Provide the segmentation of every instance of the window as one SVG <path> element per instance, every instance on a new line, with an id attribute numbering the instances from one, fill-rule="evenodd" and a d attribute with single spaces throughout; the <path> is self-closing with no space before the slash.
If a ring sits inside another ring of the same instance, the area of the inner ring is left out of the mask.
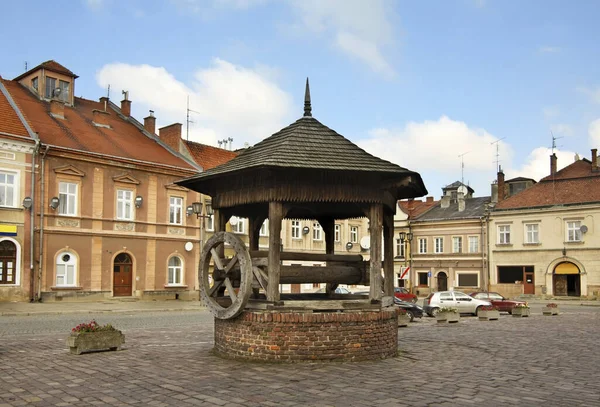
<path id="1" fill-rule="evenodd" d="M 211 213 L 208 218 L 204 218 L 206 219 L 206 230 L 209 231 L 214 231 L 214 214 L 212 214 L 212 207 L 211 203 L 206 203 L 205 206 L 207 213 Z"/>
<path id="2" fill-rule="evenodd" d="M 68 252 L 63 252 L 58 256 L 56 266 L 56 286 L 76 286 L 77 265 L 77 261 L 76 256 Z"/>
<path id="3" fill-rule="evenodd" d="M 17 272 L 16 268 L 17 258 L 17 246 L 12 241 L 8 240 L 4 240 L 0 242 L 0 285 L 7 284 L 16 284 L 16 277 Z"/>
<path id="4" fill-rule="evenodd" d="M 133 203 L 133 191 L 127 190 L 117 190 L 117 219 L 126 220 L 133 220 L 133 209 L 132 211 Z"/>
<path id="5" fill-rule="evenodd" d="M 77 213 L 77 184 L 68 182 L 59 182 L 59 214 L 64 215 L 71 216 L 75 216 Z"/>
<path id="6" fill-rule="evenodd" d="M 317 241 L 321 241 L 322 239 L 322 229 L 321 225 L 317 222 L 314 222 L 313 225 L 313 240 Z"/>
<path id="7" fill-rule="evenodd" d="M 237 221 L 235 225 L 230 225 L 232 226 L 232 232 L 235 233 L 240 234 L 244 234 L 245 232 L 245 221 L 247 221 L 243 218 L 237 218 Z M 230 223 L 231 224 L 231 220 Z"/>
<path id="8" fill-rule="evenodd" d="M 461 287 L 478 287 L 479 285 L 478 278 L 478 274 L 476 273 L 458 273 L 458 285 Z"/>
<path id="9" fill-rule="evenodd" d="M 434 243 L 435 243 L 434 250 L 435 253 L 443 253 L 444 250 L 443 245 L 443 238 L 441 237 L 436 237 Z"/>
<path id="10" fill-rule="evenodd" d="M 53 92 L 56 87 L 56 79 L 51 77 L 46 76 L 45 89 L 45 96 L 47 99 L 51 99 L 53 95 Z"/>
<path id="11" fill-rule="evenodd" d="M 498 228 L 498 244 L 510 244 L 510 225 L 499 225 Z"/>
<path id="12" fill-rule="evenodd" d="M 169 259 L 168 266 L 168 285 L 182 285 L 182 262 L 180 258 L 176 256 L 174 256 Z"/>
<path id="13" fill-rule="evenodd" d="M 301 239 L 301 225 L 300 221 L 293 220 L 291 223 L 291 235 L 293 239 Z"/>
<path id="14" fill-rule="evenodd" d="M 570 242 L 579 242 L 582 240 L 582 236 L 580 228 L 581 228 L 581 221 L 568 221 L 567 224 L 567 241 Z"/>
<path id="15" fill-rule="evenodd" d="M 455 236 L 451 239 L 453 239 L 453 250 L 452 248 L 453 253 L 461 253 L 462 251 L 462 237 L 460 236 Z"/>
<path id="16" fill-rule="evenodd" d="M 179 197 L 170 197 L 169 220 L 169 224 L 176 224 L 181 225 L 182 223 L 183 201 L 183 198 Z"/>
<path id="17" fill-rule="evenodd" d="M 539 224 L 525 224 L 525 232 L 526 234 L 525 239 L 525 243 L 533 244 L 538 243 L 539 243 Z"/>
<path id="18" fill-rule="evenodd" d="M 358 241 L 358 227 L 356 226 L 351 226 L 350 229 L 350 242 L 355 243 L 359 242 Z"/>
<path id="19" fill-rule="evenodd" d="M 33 77 L 31 81 L 31 85 L 34 90 L 38 91 L 39 81 L 38 77 Z"/>
<path id="20" fill-rule="evenodd" d="M 59 95 L 60 100 L 66 103 L 70 102 L 69 93 L 70 83 L 65 81 L 60 80 L 59 82 L 60 96 Z"/>
<path id="21" fill-rule="evenodd" d="M 341 225 L 339 224 L 335 224 L 334 229 L 334 241 L 336 242 L 340 242 L 341 240 Z"/>
<path id="22" fill-rule="evenodd" d="M 469 253 L 478 253 L 479 251 L 479 237 L 477 236 L 469 236 L 468 239 L 469 249 Z"/>
<path id="23" fill-rule="evenodd" d="M 400 239 L 396 239 L 396 256 L 403 258 L 405 257 L 405 246 L 407 244 Z"/>
<path id="24" fill-rule="evenodd" d="M 0 206 L 7 207 L 16 207 L 18 197 L 16 196 L 17 192 L 17 173 L 10 172 L 4 171 L 0 171 Z"/>
<path id="25" fill-rule="evenodd" d="M 428 273 L 426 272 L 418 272 L 418 285 L 422 287 L 427 287 L 428 285 Z"/>
<path id="26" fill-rule="evenodd" d="M 261 226 L 259 233 L 260 236 L 268 236 L 269 228 L 269 226 L 268 219 L 266 219 Z"/>
<path id="27" fill-rule="evenodd" d="M 420 238 L 418 239 L 419 253 L 422 254 L 427 253 L 427 239 L 425 238 Z"/>

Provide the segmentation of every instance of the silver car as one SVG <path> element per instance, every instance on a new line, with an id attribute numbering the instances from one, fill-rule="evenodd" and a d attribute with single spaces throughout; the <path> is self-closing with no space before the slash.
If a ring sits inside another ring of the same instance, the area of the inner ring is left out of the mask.
<path id="1" fill-rule="evenodd" d="M 491 306 L 490 302 L 473 298 L 463 292 L 457 291 L 442 291 L 429 294 L 423 301 L 423 308 L 424 312 L 433 317 L 437 315 L 440 307 L 449 307 L 456 308 L 459 313 L 468 313 L 476 315 L 482 306 Z"/>

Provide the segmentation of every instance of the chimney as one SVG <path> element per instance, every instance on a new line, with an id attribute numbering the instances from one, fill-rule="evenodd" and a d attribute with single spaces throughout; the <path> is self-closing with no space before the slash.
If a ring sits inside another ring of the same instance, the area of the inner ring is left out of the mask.
<path id="1" fill-rule="evenodd" d="M 497 202 L 500 202 L 504 200 L 505 196 L 505 178 L 501 166 L 499 166 L 499 170 L 497 174 L 497 187 L 498 193 Z"/>
<path id="2" fill-rule="evenodd" d="M 593 172 L 598 171 L 597 154 L 597 149 L 593 148 L 595 149 L 591 149 L 592 158 L 591 163 L 591 168 Z"/>
<path id="3" fill-rule="evenodd" d="M 182 123 L 175 123 L 159 129 L 159 136 L 161 140 L 170 147 L 179 153 L 180 147 L 181 133 L 182 127 Z"/>
<path id="4" fill-rule="evenodd" d="M 450 200 L 451 196 L 449 195 L 443 195 L 441 199 L 441 208 L 448 208 L 450 204 Z"/>
<path id="5" fill-rule="evenodd" d="M 426 198 L 426 202 L 428 203 L 432 203 L 433 201 L 433 196 L 427 196 Z"/>
<path id="6" fill-rule="evenodd" d="M 554 175 L 557 171 L 557 157 L 555 153 L 553 153 L 550 157 L 550 175 Z"/>
<path id="7" fill-rule="evenodd" d="M 493 182 L 491 185 L 491 202 L 493 203 L 497 203 L 498 201 L 498 186 L 497 182 Z"/>
<path id="8" fill-rule="evenodd" d="M 465 209 L 465 200 L 464 193 L 462 192 L 458 192 L 457 195 L 458 210 L 459 212 L 463 212 Z"/>
<path id="9" fill-rule="evenodd" d="M 154 112 L 153 110 L 149 110 L 149 116 L 147 116 L 144 120 L 144 126 L 145 130 L 151 134 L 155 135 L 155 129 L 156 119 L 154 116 Z"/>
<path id="10" fill-rule="evenodd" d="M 126 117 L 129 117 L 131 114 L 131 102 L 128 98 L 128 91 L 123 91 L 124 97 L 124 98 L 121 102 L 121 110 L 122 114 Z"/>
<path id="11" fill-rule="evenodd" d="M 102 109 L 105 111 L 107 111 L 109 99 L 108 97 L 100 97 L 99 99 L 102 106 Z"/>
<path id="12" fill-rule="evenodd" d="M 61 118 L 59 119 L 64 119 L 64 102 L 61 101 L 57 99 L 52 99 L 50 102 L 50 114 L 54 117 Z"/>
<path id="13" fill-rule="evenodd" d="M 93 109 L 93 124 L 99 127 L 110 127 L 108 123 L 108 119 L 110 115 L 107 111 L 97 109 Z"/>

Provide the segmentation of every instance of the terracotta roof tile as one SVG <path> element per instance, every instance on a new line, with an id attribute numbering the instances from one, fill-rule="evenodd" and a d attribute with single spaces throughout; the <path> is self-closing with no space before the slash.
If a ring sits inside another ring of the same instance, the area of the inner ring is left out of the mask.
<path id="1" fill-rule="evenodd" d="M 412 200 L 403 200 L 398 202 L 399 205 L 402 211 L 408 215 L 408 219 L 412 220 L 418 217 L 437 205 L 440 201 L 431 200 L 431 201 L 426 200 L 422 201 L 418 199 Z"/>
<path id="2" fill-rule="evenodd" d="M 225 163 L 237 156 L 237 152 L 227 150 L 194 142 L 190 141 L 184 141 L 191 153 L 195 161 L 205 170 L 210 169 Z"/>
<path id="3" fill-rule="evenodd" d="M 18 136 L 29 137 L 28 132 L 15 111 L 4 94 L 0 91 L 0 132 L 10 133 Z M 7 82 L 0 78 L 0 83 L 1 81 L 3 85 Z"/>
<path id="4" fill-rule="evenodd" d="M 44 62 L 22 74 L 13 79 L 13 80 L 17 81 L 26 76 L 32 72 L 40 69 L 44 69 L 63 74 L 70 76 L 74 78 L 78 78 L 78 76 L 64 66 L 53 60 L 49 60 Z"/>
<path id="5" fill-rule="evenodd" d="M 559 171 L 553 176 L 545 177 L 536 184 L 527 189 L 516 194 L 498 203 L 495 208 L 497 210 L 502 210 L 537 207 L 591 203 L 596 202 L 600 202 L 600 172 L 591 172 L 591 162 L 586 159 L 582 159 L 575 162 Z"/>
<path id="6" fill-rule="evenodd" d="M 121 117 L 114 111 L 110 110 L 106 117 L 109 128 L 98 127 L 92 123 L 94 119 L 93 110 L 104 110 L 104 105 L 98 102 L 75 97 L 75 107 L 65 106 L 64 111 L 65 120 L 53 117 L 49 114 L 50 108 L 48 102 L 39 99 L 16 81 L 4 81 L 5 85 L 35 133 L 38 133 L 41 143 L 88 152 L 141 161 L 161 164 L 189 169 L 193 168 L 190 164 L 166 150 L 155 140 L 145 135 L 131 123 Z"/>

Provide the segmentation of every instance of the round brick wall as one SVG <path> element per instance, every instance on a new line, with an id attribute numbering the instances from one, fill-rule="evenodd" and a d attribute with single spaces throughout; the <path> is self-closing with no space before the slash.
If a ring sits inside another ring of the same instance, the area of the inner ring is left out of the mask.
<path id="1" fill-rule="evenodd" d="M 216 353 L 226 357 L 260 361 L 295 362 L 308 361 L 352 361 L 382 359 L 396 356 L 398 347 L 398 324 L 396 310 L 384 310 L 382 311 L 302 312 L 246 311 L 236 318 L 224 320 L 215 318 L 214 339 Z"/>

